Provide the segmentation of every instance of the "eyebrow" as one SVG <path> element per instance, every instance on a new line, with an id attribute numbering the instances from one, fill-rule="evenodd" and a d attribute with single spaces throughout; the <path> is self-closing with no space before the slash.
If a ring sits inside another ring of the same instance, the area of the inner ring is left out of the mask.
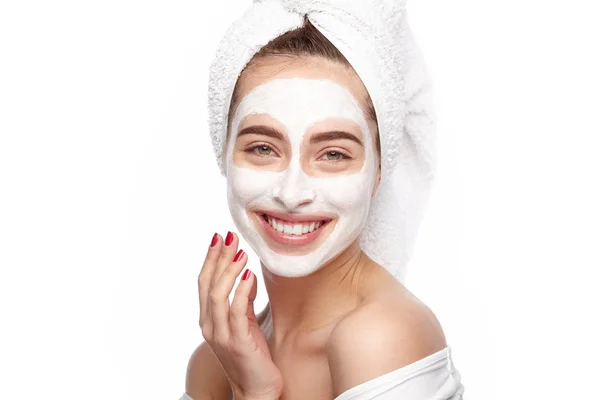
<path id="1" fill-rule="evenodd" d="M 249 134 L 255 134 L 267 136 L 280 140 L 284 140 L 284 135 L 277 130 L 271 127 L 263 125 L 254 125 L 245 128 L 240 131 L 237 135 L 238 137 Z"/>
<path id="2" fill-rule="evenodd" d="M 326 141 L 341 139 L 345 139 L 353 141 L 363 146 L 362 141 L 354 135 L 344 131 L 328 131 L 322 132 L 313 135 L 310 140 L 310 144 L 317 144 Z M 236 137 L 251 134 L 256 134 L 270 137 L 281 140 L 285 140 L 283 134 L 271 127 L 263 125 L 253 125 L 240 130 Z"/>
<path id="3" fill-rule="evenodd" d="M 351 140 L 357 143 L 362 146 L 364 145 L 361 140 L 354 135 L 344 131 L 326 131 L 328 132 L 323 132 L 313 135 L 310 140 L 310 144 L 315 144 L 326 141 L 340 139 L 346 139 Z"/>

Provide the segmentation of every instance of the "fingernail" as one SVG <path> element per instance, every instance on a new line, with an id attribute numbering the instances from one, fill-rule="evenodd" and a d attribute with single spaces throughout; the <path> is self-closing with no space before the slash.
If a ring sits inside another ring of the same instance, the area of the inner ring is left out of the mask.
<path id="1" fill-rule="evenodd" d="M 229 231 L 226 237 L 226 241 L 225 242 L 226 246 L 228 246 L 232 243 L 233 239 L 233 234 L 230 232 Z"/>
<path id="2" fill-rule="evenodd" d="M 250 270 L 248 269 L 246 269 L 242 277 L 242 280 L 246 280 L 250 275 Z"/>
<path id="3" fill-rule="evenodd" d="M 233 261 L 236 262 L 240 259 L 241 259 L 244 253 L 244 251 L 240 249 L 235 256 Z"/>
<path id="4" fill-rule="evenodd" d="M 213 247 L 217 244 L 218 240 L 218 235 L 219 234 L 215 233 L 212 239 L 211 244 L 210 246 Z"/>

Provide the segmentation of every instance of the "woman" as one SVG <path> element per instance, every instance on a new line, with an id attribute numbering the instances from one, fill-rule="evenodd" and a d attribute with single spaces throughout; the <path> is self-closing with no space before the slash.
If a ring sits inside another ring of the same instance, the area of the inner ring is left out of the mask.
<path id="1" fill-rule="evenodd" d="M 224 137 L 213 134 L 219 130 L 212 126 L 214 147 L 227 180 L 229 209 L 237 227 L 259 257 L 270 303 L 257 317 L 253 305 L 258 285 L 254 273 L 245 270 L 230 306 L 228 298 L 249 257 L 238 246 L 238 236 L 231 232 L 213 237 L 199 277 L 200 324 L 205 340 L 192 355 L 188 368 L 185 399 L 399 399 L 461 399 L 463 391 L 458 372 L 454 368 L 442 328 L 431 310 L 402 285 L 395 268 L 407 260 L 411 241 L 394 232 L 396 241 L 380 235 L 376 228 L 388 229 L 395 212 L 410 209 L 390 201 L 390 192 L 379 193 L 386 186 L 392 140 L 389 120 L 379 121 L 375 110 L 390 110 L 396 103 L 382 104 L 385 97 L 371 84 L 378 97 L 374 98 L 364 81 L 374 81 L 356 70 L 346 56 L 311 21 L 311 12 L 296 2 L 258 1 L 245 17 L 249 27 L 257 25 L 256 14 L 280 20 L 294 13 L 301 16 L 302 26 L 284 31 L 254 52 L 236 79 L 226 115 L 213 112 L 212 117 L 226 126 Z M 381 246 L 402 247 L 402 258 L 390 263 Z M 231 69 L 211 67 L 212 83 L 218 86 L 216 76 L 232 75 Z M 344 9 L 323 7 L 319 15 Z M 396 170 L 406 172 L 411 167 L 400 162 Z M 211 97 L 223 91 L 211 85 Z M 385 211 L 390 218 L 377 218 Z"/>

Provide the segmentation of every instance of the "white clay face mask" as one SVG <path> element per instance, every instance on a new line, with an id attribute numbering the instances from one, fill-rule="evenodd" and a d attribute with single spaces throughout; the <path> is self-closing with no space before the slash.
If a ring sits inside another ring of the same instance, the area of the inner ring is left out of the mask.
<path id="1" fill-rule="evenodd" d="M 319 269 L 349 246 L 360 234 L 367 219 L 376 170 L 372 141 L 365 118 L 357 100 L 347 88 L 327 79 L 290 78 L 271 80 L 254 88 L 240 101 L 232 121 L 226 157 L 229 208 L 236 226 L 269 271 L 279 276 L 290 277 L 306 276 Z M 314 124 L 331 118 L 348 120 L 360 126 L 365 157 L 363 166 L 358 172 L 312 176 L 305 173 L 300 162 L 303 139 L 309 127 Z M 291 145 L 291 157 L 285 171 L 275 172 L 237 166 L 232 159 L 237 132 L 241 121 L 250 114 L 268 114 L 286 128 L 286 132 L 282 132 Z M 294 252 L 294 248 L 311 249 L 306 251 Z"/>

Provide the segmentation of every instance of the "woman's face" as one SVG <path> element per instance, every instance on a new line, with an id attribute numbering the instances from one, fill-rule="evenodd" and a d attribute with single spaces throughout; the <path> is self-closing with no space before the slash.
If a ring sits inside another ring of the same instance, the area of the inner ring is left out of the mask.
<path id="1" fill-rule="evenodd" d="M 240 77 L 239 101 L 232 118 L 225 156 L 228 186 L 228 203 L 236 226 L 258 255 L 266 268 L 276 275 L 291 277 L 306 276 L 319 269 L 349 246 L 358 237 L 366 222 L 371 198 L 379 181 L 379 163 L 375 145 L 376 123 L 365 119 L 364 104 L 367 92 L 359 78 L 344 66 L 325 60 L 313 59 L 309 62 L 286 62 L 284 70 L 278 61 L 265 59 Z"/>

